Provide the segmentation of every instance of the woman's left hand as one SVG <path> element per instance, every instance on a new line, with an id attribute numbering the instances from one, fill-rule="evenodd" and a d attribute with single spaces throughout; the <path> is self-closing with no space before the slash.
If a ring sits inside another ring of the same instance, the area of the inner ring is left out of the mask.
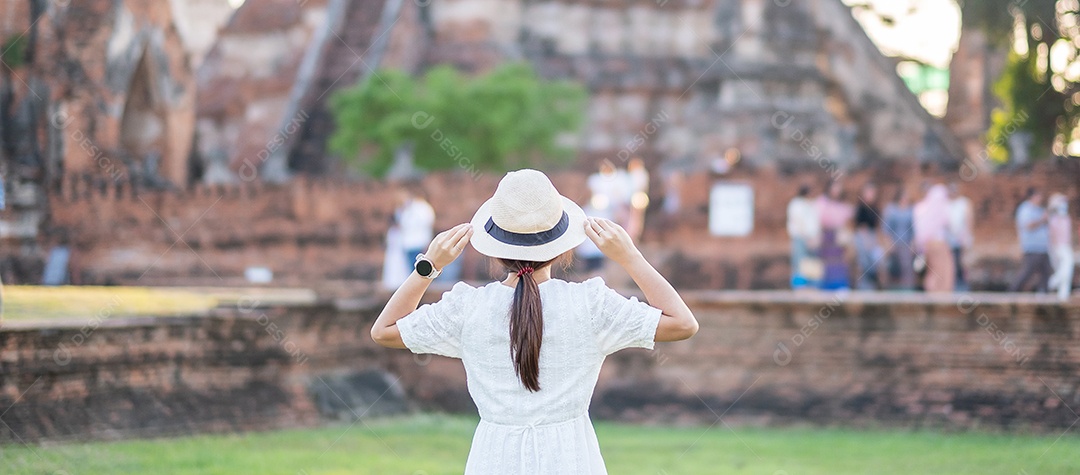
<path id="1" fill-rule="evenodd" d="M 471 224 L 467 223 L 463 223 L 456 226 L 439 234 L 434 238 L 424 255 L 431 261 L 435 268 L 441 270 L 454 261 L 463 251 L 466 245 L 469 241 L 473 233 Z"/>

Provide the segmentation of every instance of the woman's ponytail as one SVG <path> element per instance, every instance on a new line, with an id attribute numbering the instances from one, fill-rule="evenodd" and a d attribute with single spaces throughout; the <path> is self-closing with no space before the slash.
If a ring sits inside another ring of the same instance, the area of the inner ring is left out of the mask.
<path id="1" fill-rule="evenodd" d="M 539 391 L 539 363 L 543 334 L 543 319 L 541 299 L 538 285 L 533 276 L 535 270 L 549 265 L 551 261 L 541 263 L 500 259 L 504 267 L 518 276 L 510 312 L 510 348 L 516 374 L 527 389 L 533 392 Z"/>

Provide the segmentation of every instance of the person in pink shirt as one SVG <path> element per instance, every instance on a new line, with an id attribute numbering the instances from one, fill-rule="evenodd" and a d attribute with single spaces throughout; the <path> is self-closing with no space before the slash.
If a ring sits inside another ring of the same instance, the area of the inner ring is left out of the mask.
<path id="1" fill-rule="evenodd" d="M 825 290 L 843 290 L 850 289 L 850 282 L 848 272 L 848 265 L 845 259 L 846 250 L 845 246 L 849 240 L 845 236 L 849 231 L 850 222 L 854 216 L 854 207 L 844 199 L 844 192 L 842 184 L 838 181 L 833 181 L 827 187 L 825 193 L 818 198 L 815 204 L 821 224 L 821 232 L 820 255 L 824 265 L 824 275 L 820 287 Z"/>
<path id="2" fill-rule="evenodd" d="M 1071 294 L 1075 260 L 1072 241 L 1072 221 L 1068 211 L 1068 199 L 1062 194 L 1056 193 L 1049 198 L 1049 217 L 1048 221 L 1049 229 L 1050 257 L 1054 268 L 1054 273 L 1049 280 L 1049 288 L 1052 290 L 1056 289 L 1060 300 L 1067 300 Z"/>
<path id="3" fill-rule="evenodd" d="M 953 257 L 948 244 L 949 214 L 949 192 L 945 185 L 938 184 L 931 187 L 923 200 L 914 207 L 914 226 L 916 246 L 923 255 L 926 263 L 926 271 L 924 279 L 924 289 L 928 292 L 952 292 L 955 288 L 955 280 L 956 276 Z"/>

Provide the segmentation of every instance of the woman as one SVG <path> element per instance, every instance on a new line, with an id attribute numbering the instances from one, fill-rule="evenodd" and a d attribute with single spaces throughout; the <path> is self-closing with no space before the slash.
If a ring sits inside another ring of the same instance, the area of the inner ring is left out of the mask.
<path id="1" fill-rule="evenodd" d="M 816 276 L 808 263 L 817 260 L 814 250 L 818 247 L 820 237 L 820 220 L 817 209 L 810 197 L 810 187 L 802 184 L 797 191 L 796 195 L 789 203 L 787 209 L 787 230 L 791 240 L 791 285 L 793 289 L 802 289 L 812 285 L 816 285 L 821 276 L 819 271 Z"/>
<path id="2" fill-rule="evenodd" d="M 848 265 L 845 259 L 846 250 L 844 245 L 849 241 L 848 227 L 854 213 L 853 206 L 843 201 L 843 189 L 840 182 L 834 180 L 826 189 L 826 193 L 819 197 L 817 204 L 818 214 L 821 221 L 821 238 L 820 253 L 825 269 L 821 287 L 826 290 L 845 290 L 850 288 L 848 272 Z"/>
<path id="3" fill-rule="evenodd" d="M 465 470 L 466 475 L 507 474 L 605 474 L 606 470 L 587 410 L 603 359 L 612 352 L 631 347 L 652 348 L 655 341 L 677 341 L 692 337 L 699 325 L 675 289 L 644 259 L 623 228 L 606 219 L 587 218 L 577 205 L 560 195 L 543 172 L 522 170 L 506 174 L 491 199 L 481 206 L 470 223 L 458 225 L 436 236 L 406 282 L 395 292 L 371 329 L 372 339 L 384 346 L 463 359 L 468 387 L 481 415 Z M 577 284 L 551 278 L 551 264 L 562 259 L 588 236 L 607 257 L 623 267 L 645 295 L 649 305 L 617 294 L 598 277 Z M 467 243 L 502 265 L 508 277 L 477 288 L 458 282 L 439 302 L 416 308 L 433 275 L 460 255 Z"/>
<path id="4" fill-rule="evenodd" d="M 1048 205 L 1049 217 L 1048 223 L 1049 231 L 1050 255 L 1054 270 L 1054 274 L 1050 278 L 1048 284 L 1051 291 L 1056 290 L 1059 300 L 1063 301 L 1068 300 L 1072 290 L 1072 284 L 1075 265 L 1072 240 L 1072 222 L 1068 209 L 1068 201 L 1066 196 L 1060 193 L 1055 193 L 1050 197 Z"/>
<path id="5" fill-rule="evenodd" d="M 913 213 L 910 196 L 906 189 L 901 185 L 897 191 L 893 202 L 888 204 L 884 209 L 883 218 L 884 230 L 891 243 L 889 273 L 895 290 L 911 291 L 915 289 L 915 282 L 913 240 L 914 235 L 913 226 Z"/>
<path id="6" fill-rule="evenodd" d="M 880 246 L 878 238 L 878 231 L 881 218 L 878 210 L 877 195 L 877 187 L 872 183 L 866 183 L 860 193 L 860 201 L 857 207 L 854 218 L 855 228 L 855 245 L 859 275 L 856 285 L 859 290 L 876 290 L 880 287 L 879 264 L 884 254 Z"/>
<path id="7" fill-rule="evenodd" d="M 949 191 L 944 185 L 938 184 L 931 187 L 922 201 L 914 207 L 914 226 L 916 247 L 923 253 L 926 265 L 924 288 L 927 292 L 953 292 L 955 284 L 955 272 L 953 256 L 948 241 L 949 217 Z"/>

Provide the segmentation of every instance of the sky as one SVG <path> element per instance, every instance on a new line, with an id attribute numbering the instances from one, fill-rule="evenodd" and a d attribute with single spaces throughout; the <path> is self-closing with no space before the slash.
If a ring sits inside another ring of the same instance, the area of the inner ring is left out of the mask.
<path id="1" fill-rule="evenodd" d="M 877 15 L 865 11 L 857 12 L 856 17 L 864 27 L 868 34 L 883 52 L 890 56 L 901 56 L 922 61 L 941 68 L 947 68 L 958 43 L 960 35 L 960 12 L 955 0 L 843 0 L 848 4 L 871 4 L 880 13 L 891 16 L 897 20 L 893 26 L 885 25 Z"/>

